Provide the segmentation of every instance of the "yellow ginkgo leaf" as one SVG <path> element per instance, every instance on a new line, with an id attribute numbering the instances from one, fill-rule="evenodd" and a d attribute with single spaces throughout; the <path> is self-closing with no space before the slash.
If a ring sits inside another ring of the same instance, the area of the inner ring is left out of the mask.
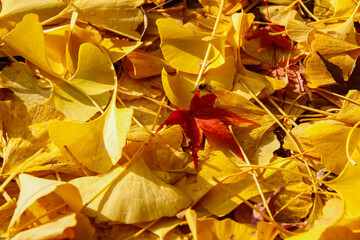
<path id="1" fill-rule="evenodd" d="M 309 87 L 313 88 L 326 85 L 333 84 L 335 83 L 335 81 L 316 52 L 320 52 L 327 60 L 341 68 L 343 72 L 343 76 L 346 82 L 348 78 L 353 66 L 355 59 L 351 56 L 360 54 L 360 50 L 359 46 L 355 45 L 339 39 L 337 39 L 322 33 L 315 33 L 311 42 L 311 55 L 307 56 L 305 60 L 305 64 L 306 68 L 302 73 L 306 77 Z"/>
<path id="2" fill-rule="evenodd" d="M 245 37 L 246 33 L 249 29 L 255 17 L 252 13 L 247 14 L 243 11 L 240 13 L 236 13 L 232 15 L 232 28 L 229 33 L 227 37 L 228 39 L 229 37 L 232 44 L 232 45 L 237 46 L 238 50 L 239 49 L 243 46 L 243 40 Z"/>
<path id="3" fill-rule="evenodd" d="M 136 79 L 136 80 L 132 78 L 126 74 L 122 74 L 118 82 L 118 93 L 120 94 L 120 98 L 124 100 L 127 100 L 138 99 L 144 96 L 154 98 L 154 99 L 160 96 L 163 92 L 158 89 L 161 89 L 161 84 L 160 77 L 149 78 L 145 79 Z"/>
<path id="4" fill-rule="evenodd" d="M 273 224 L 268 222 L 260 221 L 257 225 L 258 240 L 271 240 L 275 239 L 280 231 L 280 230 L 276 228 Z"/>
<path id="5" fill-rule="evenodd" d="M 197 225 L 198 233 L 197 231 L 198 239 L 226 239 L 249 240 L 253 240 L 257 239 L 255 235 L 256 229 L 253 225 L 248 224 L 244 224 L 238 223 L 230 219 L 218 220 L 211 218 L 204 219 L 198 220 Z"/>
<path id="6" fill-rule="evenodd" d="M 285 5 L 273 5 L 271 6 L 263 6 L 259 7 L 259 9 L 261 13 L 267 20 L 268 16 L 269 18 L 273 24 L 285 26 L 289 20 L 293 20 L 304 21 L 304 20 L 298 12 L 294 9 L 289 9 L 289 7 Z"/>
<path id="7" fill-rule="evenodd" d="M 288 20 L 285 26 L 287 35 L 291 40 L 299 42 L 306 42 L 310 33 L 314 28 L 308 25 L 302 21 L 297 20 L 293 19 L 289 19 L 291 20 Z"/>
<path id="8" fill-rule="evenodd" d="M 349 160 L 348 160 L 345 147 L 347 138 L 349 133 L 351 129 L 349 126 L 330 123 L 317 123 L 306 128 L 306 135 L 311 141 L 315 148 L 321 155 L 321 160 L 325 167 L 334 173 L 339 174 L 343 169 Z M 352 135 L 349 149 L 352 151 L 356 148 L 360 139 L 360 130 L 356 129 Z M 357 151 L 354 152 L 349 152 L 350 156 L 353 155 L 354 160 L 360 160 L 360 159 L 356 159 L 355 155 Z"/>
<path id="9" fill-rule="evenodd" d="M 46 29 L 44 29 L 45 45 L 45 51 L 47 55 L 46 57 L 51 60 L 52 59 L 54 59 L 59 62 L 61 61 L 62 62 L 62 66 L 66 67 L 66 60 L 67 60 L 65 55 L 66 47 L 66 42 L 68 41 L 69 29 L 69 25 L 62 25 L 62 26 Z"/>
<path id="10" fill-rule="evenodd" d="M 112 66 L 109 66 L 109 62 L 106 56 L 101 51 L 99 48 L 90 43 L 85 43 L 80 45 L 78 59 L 77 69 L 75 73 L 69 81 L 72 85 L 77 87 L 81 89 L 90 95 L 97 95 L 114 89 L 114 78 Z"/>
<path id="11" fill-rule="evenodd" d="M 164 90 L 167 96 L 171 103 L 175 105 L 179 108 L 187 110 L 190 108 L 190 102 L 194 95 L 192 91 L 195 85 L 196 81 L 196 75 L 187 74 L 178 72 L 174 77 L 167 73 L 164 68 L 162 71 L 162 82 Z"/>
<path id="12" fill-rule="evenodd" d="M 69 73 L 72 76 L 75 72 L 77 67 L 78 61 L 78 54 L 80 46 L 85 43 L 91 43 L 95 45 L 99 45 L 103 47 L 107 52 L 112 62 L 116 62 L 141 45 L 141 42 L 135 41 L 131 42 L 127 40 L 116 38 L 106 38 L 102 37 L 99 31 L 94 29 L 84 28 L 78 26 L 74 23 L 65 26 L 70 32 L 68 35 L 66 46 L 66 62 Z M 45 35 L 47 38 L 48 33 L 47 31 Z"/>
<path id="13" fill-rule="evenodd" d="M 224 108 L 235 113 L 244 118 L 250 119 L 259 125 L 251 124 L 243 124 L 240 126 L 234 127 L 234 132 L 240 144 L 244 150 L 247 156 L 251 159 L 255 156 L 256 150 L 261 141 L 264 134 L 271 129 L 275 122 L 265 111 L 257 106 L 252 102 L 248 99 L 239 94 L 224 89 L 218 88 L 213 89 L 213 93 L 217 96 L 217 100 L 219 104 L 219 107 Z M 273 148 L 277 145 L 274 141 Z M 271 158 L 272 156 L 266 156 Z"/>
<path id="14" fill-rule="evenodd" d="M 223 216 L 227 214 L 237 207 L 243 201 L 238 198 L 219 185 L 210 190 L 200 201 L 201 205 L 213 214 L 219 216 Z M 301 181 L 301 176 L 291 173 L 279 170 L 266 169 L 261 177 L 257 178 L 263 192 L 272 192 L 281 187 L 284 187 L 294 183 L 297 183 Z M 245 173 L 226 179 L 224 182 L 227 186 L 244 199 L 249 199 L 259 195 L 259 191 L 251 174 Z M 285 168 L 298 171 L 296 163 L 292 162 L 284 162 L 279 159 L 280 161 L 272 166 L 280 168 Z"/>
<path id="15" fill-rule="evenodd" d="M 116 98 L 113 98 L 110 105 L 102 116 L 92 121 L 84 123 L 57 121 L 51 121 L 49 125 L 49 133 L 50 137 L 58 147 L 62 149 L 66 146 L 72 155 L 81 163 L 89 169 L 96 172 L 103 173 L 109 170 L 120 158 L 122 154 L 122 149 L 125 145 L 126 141 L 126 135 L 130 128 L 133 111 L 130 109 L 118 109 L 116 106 Z"/>
<path id="16" fill-rule="evenodd" d="M 181 72 L 177 72 L 176 76 L 172 76 L 165 71 L 165 68 L 162 72 L 162 82 L 164 90 L 171 103 L 183 109 L 189 109 L 191 101 L 194 95 L 194 91 L 193 90 L 197 79 L 197 75 Z M 222 65 L 216 68 L 209 69 L 203 76 L 204 81 L 200 82 L 206 86 L 213 87 L 220 87 L 224 89 L 230 90 L 233 88 L 234 78 L 236 70 L 233 56 L 228 56 L 230 57 L 226 57 L 226 62 Z"/>
<path id="17" fill-rule="evenodd" d="M 342 218 L 344 214 L 343 205 L 342 201 L 337 198 L 332 198 L 327 201 L 324 207 L 315 205 L 316 209 L 314 210 L 318 212 L 316 218 L 312 224 L 308 225 L 306 231 L 293 236 L 286 238 L 292 240 L 320 239 L 330 239 L 328 238 L 321 238 L 322 234 L 329 228 Z"/>
<path id="18" fill-rule="evenodd" d="M 8 0 L 2 0 L 2 6 L 0 14 L 0 18 L 8 21 L 19 22 L 23 19 L 21 18 L 28 13 L 34 13 L 40 16 L 41 22 L 57 14 L 66 7 L 66 2 L 60 2 L 56 0 L 25 0 L 15 2 Z"/>
<path id="19" fill-rule="evenodd" d="M 99 109 L 94 105 L 93 100 L 100 106 L 103 106 L 107 104 L 109 97 L 109 91 L 114 88 L 114 69 L 104 53 L 97 47 L 90 43 L 85 43 L 80 46 L 76 73 L 68 81 L 57 78 L 51 78 L 50 80 L 53 87 L 51 96 L 45 104 L 53 106 L 61 111 L 66 115 L 72 119 L 81 121 L 85 121 L 95 114 Z"/>
<path id="20" fill-rule="evenodd" d="M 0 126 L 0 136 L 7 136 L 7 138 L 17 138 L 29 135 L 29 126 L 35 124 L 39 123 L 46 122 L 52 119 L 57 119 L 62 120 L 66 117 L 63 114 L 51 107 L 37 104 L 30 104 L 18 101 L 12 101 L 0 101 L 0 118 L 2 122 Z M 0 137 L 0 141 L 2 145 L 6 146 L 6 142 Z"/>
<path id="21" fill-rule="evenodd" d="M 190 154 L 182 150 L 183 134 L 182 128 L 178 125 L 174 125 L 164 131 L 162 131 L 157 135 L 151 138 L 144 151 L 142 155 L 145 161 L 150 169 L 159 170 L 163 170 L 180 169 L 184 168 L 190 159 Z"/>
<path id="22" fill-rule="evenodd" d="M 165 58 L 173 68 L 186 73 L 198 74 L 202 64 L 209 64 L 206 69 L 216 68 L 225 63 L 224 51 L 225 37 L 223 36 L 215 36 L 208 39 L 206 38 L 211 36 L 209 33 L 195 31 L 172 20 L 161 18 L 156 21 L 159 30 L 161 41 L 160 46 Z M 211 46 L 207 63 L 202 63 L 208 48 L 209 43 Z"/>
<path id="23" fill-rule="evenodd" d="M 39 104 L 44 102 L 47 100 L 51 93 L 49 89 L 44 89 L 39 86 L 30 69 L 28 65 L 18 62 L 4 68 L 1 72 L 0 79 L 1 77 L 1 82 L 14 92 L 15 95 L 20 99 L 28 103 L 37 103 Z"/>
<path id="24" fill-rule="evenodd" d="M 360 186 L 360 181 L 359 177 L 360 171 L 360 167 L 359 165 L 360 161 L 357 161 L 357 165 L 352 165 L 349 161 L 344 169 L 338 177 L 335 180 L 325 183 L 330 187 L 336 191 L 340 194 L 345 204 L 345 208 L 347 216 L 352 217 L 359 217 L 360 215 L 359 205 L 358 204 L 360 200 L 360 195 L 356 194 L 355 193 Z"/>
<path id="25" fill-rule="evenodd" d="M 19 175 L 20 190 L 20 194 L 17 202 L 17 206 L 15 210 L 9 225 L 9 230 L 13 227 L 18 218 L 23 214 L 25 210 L 37 200 L 42 197 L 47 195 L 53 192 L 63 199 L 65 203 L 67 203 L 69 207 L 75 211 L 79 211 L 81 209 L 82 205 L 81 197 L 76 187 L 71 184 L 64 182 L 39 178 L 23 173 Z"/>
<path id="26" fill-rule="evenodd" d="M 224 14 L 229 15 L 237 12 L 238 10 L 243 9 L 247 6 L 248 6 L 249 2 L 246 0 L 231 0 L 224 2 L 223 11 Z M 205 11 L 209 12 L 210 14 L 214 15 L 218 14 L 219 9 L 221 4 L 221 1 L 217 0 L 200 0 L 201 5 L 203 6 Z"/>
<path id="27" fill-rule="evenodd" d="M 160 125 L 162 123 L 168 118 L 170 114 L 170 110 L 166 109 L 162 109 L 160 112 L 160 115 L 158 115 L 159 108 L 160 106 L 156 103 L 152 102 L 147 99 L 139 98 L 141 99 L 136 99 L 124 101 L 125 105 L 130 108 L 134 110 L 134 116 L 143 126 L 139 126 L 138 124 L 134 123 L 131 127 L 130 131 L 129 131 L 127 136 L 129 140 L 138 142 L 145 141 L 149 138 L 149 132 L 153 127 L 155 119 L 158 119 L 154 129 L 157 129 Z M 161 98 L 157 98 L 156 100 L 161 101 Z M 146 131 L 144 127 L 147 129 Z"/>
<path id="28" fill-rule="evenodd" d="M 240 69 L 238 73 L 235 78 L 235 81 L 233 91 L 249 99 L 251 98 L 251 96 L 241 83 L 241 82 L 245 83 L 248 88 L 256 95 L 262 94 L 267 95 L 272 94 L 276 90 L 283 89 L 286 85 L 286 83 L 280 80 L 264 75 L 259 74 L 248 70 L 240 63 Z"/>
<path id="29" fill-rule="evenodd" d="M 6 175 L 17 174 L 21 172 L 31 172 L 38 171 L 55 170 L 59 172 L 64 172 L 80 176 L 83 174 L 75 162 L 70 160 L 62 154 L 59 148 L 49 141 L 47 122 L 27 126 L 27 131 L 23 134 L 17 137 L 13 137 L 8 140 L 6 145 L 3 149 L 3 164 L 1 170 L 1 174 Z"/>
<path id="30" fill-rule="evenodd" d="M 77 240 L 84 239 L 92 240 L 95 239 L 95 230 L 87 217 L 80 213 L 71 213 L 66 215 L 55 220 L 37 227 L 32 228 L 19 233 L 15 235 L 12 239 L 17 240 L 30 240 L 35 239 L 39 240 L 56 239 L 73 239 Z"/>
<path id="31" fill-rule="evenodd" d="M 129 74 L 132 78 L 137 79 L 139 79 L 153 76 L 160 75 L 163 68 L 169 73 L 174 72 L 174 68 L 173 70 L 163 59 L 145 51 L 141 50 L 135 50 L 127 55 L 127 61 L 125 62 L 127 67 L 129 70 Z"/>
<path id="32" fill-rule="evenodd" d="M 130 41 L 122 39 L 116 38 L 102 38 L 100 42 L 100 45 L 106 49 L 110 58 L 113 63 L 120 60 L 121 59 L 129 53 L 131 52 L 137 48 L 142 44 L 142 42 Z"/>
<path id="33" fill-rule="evenodd" d="M 109 90 L 113 88 L 115 75 L 113 66 L 105 54 L 97 47 L 89 43 L 81 45 L 78 58 L 78 68 L 76 74 L 68 81 L 63 75 L 66 69 L 63 60 L 65 53 L 54 53 L 50 56 L 58 56 L 59 59 L 50 58 L 46 50 L 47 46 L 41 24 L 38 20 L 37 16 L 33 14 L 27 14 L 22 22 L 18 23 L 16 28 L 5 37 L 4 41 L 6 46 L 9 47 L 45 72 L 41 72 L 43 77 L 52 84 L 52 93 L 49 99 L 44 104 L 52 106 L 62 112 L 68 117 L 75 120 L 86 121 L 96 113 L 100 109 L 95 105 L 104 106 L 108 103 L 109 97 Z"/>
<path id="34" fill-rule="evenodd" d="M 86 96 L 83 91 L 72 86 L 69 82 L 55 78 L 51 79 L 52 92 L 49 98 L 44 104 L 51 106 L 60 111 L 69 118 L 73 120 L 84 122 L 88 120 L 97 112 L 98 112 L 100 107 L 104 106 L 107 104 L 110 97 L 110 93 L 106 92 L 98 95 Z M 94 101 L 98 106 L 97 108 L 94 104 Z"/>
<path id="35" fill-rule="evenodd" d="M 350 125 L 353 125 L 360 121 L 360 115 L 356 114 L 353 114 L 360 111 L 360 106 L 349 101 L 344 101 L 344 102 L 339 112 L 336 114 L 335 119 Z M 346 97 L 347 97 L 359 103 L 360 99 L 360 92 L 357 90 L 351 90 L 347 93 Z"/>
<path id="36" fill-rule="evenodd" d="M 75 11 L 79 13 L 79 19 L 109 30 L 119 34 L 136 40 L 140 40 L 140 34 L 136 31 L 138 27 L 143 21 L 144 18 L 141 9 L 139 8 L 144 2 L 144 0 L 122 1 L 124 0 L 105 0 L 100 2 L 87 0 L 86 1 L 80 0 L 71 1 L 71 5 L 67 12 L 66 16 L 70 17 L 72 12 Z"/>
<path id="37" fill-rule="evenodd" d="M 119 167 L 105 174 L 94 177 L 88 177 L 78 178 L 71 181 L 79 190 L 85 204 L 92 199 L 90 203 L 84 210 L 87 215 L 94 217 L 99 221 L 112 221 L 130 224 L 154 220 L 166 216 L 174 216 L 179 211 L 189 206 L 191 202 L 190 198 L 178 189 L 159 180 L 146 165 L 141 157 L 129 163 L 131 165 L 124 167 Z"/>
<path id="38" fill-rule="evenodd" d="M 149 227 L 148 230 L 157 235 L 158 237 L 159 235 L 160 240 L 164 240 L 168 233 L 175 228 L 182 222 L 184 222 L 182 220 L 177 218 L 178 217 L 175 217 L 171 218 L 163 218 L 158 221 L 154 224 Z M 144 227 L 148 224 L 142 224 L 143 228 Z M 137 224 L 140 225 L 141 227 L 141 224 Z"/>
<path id="39" fill-rule="evenodd" d="M 198 236 L 197 231 L 198 233 L 197 224 L 197 215 L 196 211 L 190 208 L 188 208 L 185 212 L 185 214 L 186 220 L 190 229 L 194 240 L 198 240 Z"/>
<path id="40" fill-rule="evenodd" d="M 340 17 L 349 16 L 354 13 L 353 12 L 356 7 L 357 4 L 351 0 L 331 0 L 330 2 L 333 6 L 335 10 L 335 12 L 333 16 L 331 17 Z"/>
<path id="41" fill-rule="evenodd" d="M 345 41 L 352 44 L 357 45 L 355 34 L 354 27 L 353 28 L 354 17 L 349 17 L 345 22 L 335 27 L 328 26 L 324 25 L 328 28 L 322 29 L 318 29 L 321 31 L 325 33 L 329 36 L 333 37 L 337 39 Z"/>
<path id="42" fill-rule="evenodd" d="M 213 151 L 205 162 L 199 161 L 199 173 L 195 176 L 193 181 L 189 181 L 189 178 L 186 176 L 179 180 L 175 185 L 176 187 L 180 189 L 193 199 L 193 201 L 196 202 L 200 200 L 207 192 L 217 184 L 213 179 L 214 176 L 220 180 L 239 172 L 241 170 L 234 165 L 221 151 Z"/>
<path id="43" fill-rule="evenodd" d="M 3 40 L 4 43 L 18 54 L 22 56 L 43 70 L 50 74 L 54 75 L 59 74 L 59 75 L 64 74 L 65 70 L 65 66 L 63 66 L 62 59 L 51 59 L 47 57 L 46 49 L 45 44 L 45 39 L 43 31 L 41 24 L 38 20 L 38 16 L 34 14 L 28 14 L 24 16 L 23 20 L 16 25 L 15 29 L 5 36 Z"/>

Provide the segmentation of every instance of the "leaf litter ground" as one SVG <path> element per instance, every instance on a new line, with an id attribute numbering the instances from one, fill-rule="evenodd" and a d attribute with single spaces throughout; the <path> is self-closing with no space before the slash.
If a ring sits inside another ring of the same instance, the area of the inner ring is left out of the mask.
<path id="1" fill-rule="evenodd" d="M 359 58 L 360 52 L 359 3 L 350 0 L 308 1 L 189 0 L 83 1 L 62 2 L 56 1 L 3 1 L 0 13 L 1 56 L 0 89 L 0 161 L 0 239 L 296 239 L 360 239 L 360 196 L 357 192 L 360 188 L 360 131 Z"/>

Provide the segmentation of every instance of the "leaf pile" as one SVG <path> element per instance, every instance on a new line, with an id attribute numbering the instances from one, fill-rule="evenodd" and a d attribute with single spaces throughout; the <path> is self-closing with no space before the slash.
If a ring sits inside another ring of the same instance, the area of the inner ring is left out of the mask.
<path id="1" fill-rule="evenodd" d="M 260 239 L 359 239 L 360 224 L 360 144 L 360 93 L 359 72 L 360 38 L 358 25 L 360 2 L 348 0 L 317 1 L 179 0 L 152 0 L 58 1 L 54 0 L 16 1 L 2 0 L 0 17 L 0 239 Z"/>

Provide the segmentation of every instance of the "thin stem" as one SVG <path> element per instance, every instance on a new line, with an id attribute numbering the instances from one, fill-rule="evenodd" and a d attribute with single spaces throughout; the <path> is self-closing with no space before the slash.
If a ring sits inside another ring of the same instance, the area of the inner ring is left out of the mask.
<path id="1" fill-rule="evenodd" d="M 323 115 L 332 116 L 332 117 L 336 116 L 336 114 L 327 112 L 328 111 L 324 111 L 313 108 L 306 106 L 301 105 L 296 103 L 293 103 L 289 101 L 285 100 L 280 100 L 273 96 L 269 96 L 276 101 L 284 103 L 289 105 L 293 105 L 295 107 L 310 111 L 323 114 Z"/>
<path id="2" fill-rule="evenodd" d="M 132 162 L 139 157 L 143 150 L 145 146 L 145 143 L 143 143 L 135 154 L 131 160 L 124 164 L 124 165 L 119 173 L 108 183 L 95 194 L 88 200 L 83 205 L 82 210 L 85 208 L 93 201 L 102 193 L 106 190 L 120 178 L 126 171 L 129 167 Z"/>
<path id="3" fill-rule="evenodd" d="M 302 151 L 299 146 L 292 134 L 291 131 L 290 131 L 283 126 L 283 125 L 271 111 L 259 100 L 256 96 L 248 87 L 245 83 L 241 81 L 240 83 L 241 83 L 248 92 L 258 103 L 267 113 L 268 115 L 272 117 L 275 122 L 287 133 L 295 144 L 296 147 L 299 153 L 303 152 Z"/>
<path id="4" fill-rule="evenodd" d="M 261 197 L 264 205 L 270 218 L 270 219 L 274 221 L 271 211 L 268 205 L 265 197 L 263 193 L 260 185 L 255 172 L 256 171 L 252 171 L 252 175 Z M 234 139 L 242 154 L 245 161 L 248 165 L 252 165 L 251 164 L 245 152 L 239 142 L 233 131 L 232 127 L 230 124 L 229 129 Z M 250 169 L 252 170 L 251 166 Z"/>
<path id="5" fill-rule="evenodd" d="M 4 189 L 2 193 L 2 194 L 5 199 L 8 203 L 10 203 L 14 202 L 14 201 Z"/>
<path id="6" fill-rule="evenodd" d="M 159 101 L 149 97 L 145 96 L 141 96 L 141 97 L 150 101 L 156 104 L 168 109 L 172 111 L 176 111 L 176 108 L 171 107 L 166 104 L 163 103 Z"/>
<path id="7" fill-rule="evenodd" d="M 55 208 L 50 210 L 51 211 L 48 211 L 44 214 L 35 218 L 24 224 L 18 228 L 17 227 L 16 231 L 12 231 L 11 233 L 13 234 L 21 231 L 26 228 L 30 225 L 42 218 L 51 214 L 52 213 L 57 211 L 67 206 L 67 203 L 65 203 Z"/>
<path id="8" fill-rule="evenodd" d="M 281 232 L 282 232 L 289 235 L 293 235 L 295 234 L 285 229 L 279 224 L 259 209 L 246 199 L 242 197 L 226 185 L 220 181 L 215 177 L 212 177 L 215 182 L 221 187 L 227 191 L 232 195 L 235 197 L 239 198 L 239 199 L 251 208 L 258 213 L 268 221 L 275 225 Z"/>
<path id="9" fill-rule="evenodd" d="M 284 12 L 286 12 L 293 8 L 293 6 L 297 4 L 299 0 L 295 0 L 297 1 L 294 1 L 286 7 L 283 11 Z"/>
<path id="10" fill-rule="evenodd" d="M 70 157 L 70 158 L 82 171 L 86 176 L 88 176 L 93 175 L 85 168 L 84 167 L 76 158 L 71 152 L 69 148 L 65 145 L 63 147 L 66 151 Z"/>
<path id="11" fill-rule="evenodd" d="M 283 32 L 269 32 L 268 34 L 271 36 L 276 36 L 285 34 L 286 36 L 286 31 L 281 31 Z"/>
<path id="12" fill-rule="evenodd" d="M 360 106 L 360 103 L 352 99 L 342 95 L 335 93 L 332 92 L 324 89 L 319 88 L 315 89 L 326 93 L 329 94 L 333 95 L 342 99 L 346 101 L 348 101 L 356 105 Z"/>
<path id="13" fill-rule="evenodd" d="M 317 181 L 326 185 L 327 183 L 326 181 L 322 181 L 315 177 L 308 174 L 303 173 L 293 170 L 284 168 L 274 167 L 266 165 L 261 166 L 259 165 L 237 165 L 238 168 L 250 168 L 250 167 L 254 169 L 267 169 L 283 171 L 288 172 L 299 175 L 303 177 L 307 178 L 311 180 Z M 226 179 L 237 176 L 244 173 L 240 172 L 228 176 Z"/>
<path id="14" fill-rule="evenodd" d="M 150 130 L 141 123 L 136 117 L 132 116 L 133 121 L 141 128 L 142 128 L 149 133 L 152 133 L 151 130 Z M 120 97 L 118 96 L 117 95 L 117 99 L 121 104 L 124 108 L 128 108 L 127 107 Z"/>
<path id="15" fill-rule="evenodd" d="M 41 25 L 44 25 L 42 26 L 46 25 L 62 16 L 64 14 L 69 10 L 69 8 L 73 6 L 71 2 L 69 5 L 65 7 L 62 11 L 55 16 L 52 17 L 48 19 L 43 21 L 42 23 L 41 21 Z"/>
<path id="16" fill-rule="evenodd" d="M 274 105 L 279 112 L 285 117 L 289 116 L 285 113 L 285 112 L 274 100 L 269 97 L 266 98 L 270 101 L 270 103 Z M 289 118 L 289 120 L 294 127 L 298 126 L 292 118 Z"/>
<path id="17" fill-rule="evenodd" d="M 297 195 L 285 204 L 278 210 L 274 213 L 274 217 L 275 217 L 282 211 L 286 208 L 297 199 L 301 197 L 303 195 L 308 192 L 311 192 L 312 188 L 316 185 L 314 184 L 318 184 L 318 182 L 316 179 L 315 183 L 312 184 L 309 188 L 304 191 L 303 191 Z M 325 174 L 325 175 L 320 178 L 320 180 L 324 180 L 327 176 L 331 174 L 331 172 L 330 171 Z"/>
<path id="18" fill-rule="evenodd" d="M 263 0 L 254 0 L 256 1 L 252 1 L 250 5 L 244 9 L 245 14 L 246 13 L 250 11 L 250 10 L 256 6 L 257 6 L 258 3 L 262 1 Z"/>
<path id="19" fill-rule="evenodd" d="M 303 0 L 298 0 L 298 1 L 303 8 L 309 15 L 310 16 L 316 21 L 319 21 L 319 19 L 312 13 L 311 12 L 302 1 Z"/>
<path id="20" fill-rule="evenodd" d="M 18 63 L 18 62 L 11 54 L 10 55 L 6 49 L 4 49 L 3 45 L 4 47 L 3 43 L 0 47 L 0 51 L 1 51 L 6 55 L 7 55 L 8 58 L 13 62 Z"/>
<path id="21" fill-rule="evenodd" d="M 161 108 L 163 107 L 159 106 L 157 113 L 152 126 L 151 131 L 152 134 L 149 134 L 149 136 L 146 142 L 146 144 L 148 144 L 153 134 L 152 131 L 156 130 L 155 129 L 155 127 L 159 118 L 161 110 L 163 109 Z M 166 95 L 164 95 L 162 100 L 162 104 L 165 101 L 166 97 Z"/>
<path id="22" fill-rule="evenodd" d="M 39 150 L 34 154 L 16 167 L 13 171 L 6 179 L 1 185 L 0 188 L 0 193 L 4 193 L 3 192 L 5 188 L 18 174 L 26 169 L 27 166 L 28 168 L 28 164 L 31 164 L 35 158 L 37 158 L 39 154 L 43 153 L 45 150 L 42 148 Z"/>
<path id="23" fill-rule="evenodd" d="M 202 65 L 195 84 L 194 87 L 193 91 L 196 91 L 197 88 L 208 64 L 207 63 L 208 58 L 210 53 L 211 47 L 211 43 L 209 43 L 208 46 Z M 214 25 L 213 31 L 211 36 L 215 36 L 216 30 L 219 23 L 225 0 L 221 0 L 221 1 L 218 13 L 217 18 Z"/>
<path id="24" fill-rule="evenodd" d="M 144 232 L 149 228 L 158 222 L 161 218 L 157 219 L 151 222 L 140 230 L 132 235 L 124 239 L 125 240 L 129 240 L 134 238 L 137 237 Z M 120 238 L 116 238 L 116 240 L 120 240 Z"/>
<path id="25" fill-rule="evenodd" d="M 346 153 L 348 160 L 352 165 L 356 166 L 358 164 L 351 158 L 350 154 L 350 150 L 349 149 L 351 137 L 356 128 L 360 125 L 360 121 L 358 121 L 351 129 L 347 137 L 346 142 Z"/>
<path id="26" fill-rule="evenodd" d="M 250 94 L 261 106 L 278 124 L 289 136 L 295 145 L 299 153 L 303 152 L 302 151 L 301 147 L 295 139 L 295 136 L 293 136 L 292 132 L 287 130 L 269 109 L 259 100 L 256 96 L 248 87 L 244 82 L 241 82 L 242 84 L 247 90 Z M 306 160 L 304 160 L 304 163 L 308 172 L 310 176 L 312 176 L 310 168 Z M 314 183 L 314 182 L 312 179 L 311 181 Z M 313 190 L 316 190 L 316 186 L 315 189 Z"/>

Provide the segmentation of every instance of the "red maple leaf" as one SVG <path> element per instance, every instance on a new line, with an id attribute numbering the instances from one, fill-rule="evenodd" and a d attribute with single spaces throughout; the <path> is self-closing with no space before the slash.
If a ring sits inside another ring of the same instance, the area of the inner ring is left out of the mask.
<path id="1" fill-rule="evenodd" d="M 241 152 L 230 132 L 228 128 L 229 125 L 236 125 L 242 122 L 246 122 L 254 124 L 258 124 L 257 123 L 239 116 L 233 112 L 217 107 L 213 107 L 216 97 L 214 94 L 208 94 L 200 97 L 200 91 L 197 91 L 192 100 L 189 110 L 178 109 L 170 114 L 167 120 L 158 128 L 157 132 L 161 130 L 164 125 L 173 125 L 177 124 L 181 125 L 184 130 L 186 136 L 191 140 L 193 160 L 196 170 L 198 166 L 198 151 L 203 140 L 203 134 L 215 136 L 219 139 L 227 143 L 235 149 L 239 156 L 242 156 Z"/>
<path id="2" fill-rule="evenodd" d="M 260 49 L 257 51 L 260 51 L 267 47 L 269 47 L 273 45 L 278 46 L 285 49 L 291 49 L 291 42 L 289 38 L 285 35 L 285 37 L 283 34 L 279 35 L 273 35 L 270 33 L 278 33 L 283 32 L 285 31 L 285 27 L 273 25 L 267 25 L 269 26 L 262 27 L 256 30 L 256 32 L 250 36 L 246 38 L 249 39 L 259 37 L 260 39 Z"/>

